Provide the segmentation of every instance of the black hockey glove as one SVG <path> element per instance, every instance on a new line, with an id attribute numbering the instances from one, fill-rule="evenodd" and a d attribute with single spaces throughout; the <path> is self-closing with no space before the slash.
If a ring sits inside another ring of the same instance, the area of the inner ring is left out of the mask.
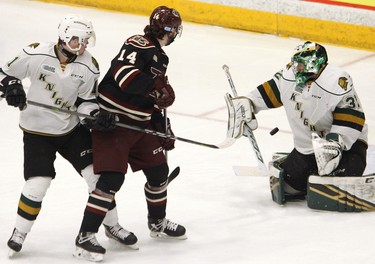
<path id="1" fill-rule="evenodd" d="M 95 109 L 97 110 L 93 110 L 90 114 L 92 116 L 96 118 L 94 119 L 86 118 L 81 121 L 82 125 L 89 129 L 100 131 L 110 131 L 116 128 L 116 123 L 118 118 L 116 114 L 102 110 L 101 110 Z"/>
<path id="2" fill-rule="evenodd" d="M 167 124 L 165 124 L 165 120 L 163 116 L 160 114 L 153 114 L 151 121 L 152 128 L 156 131 L 159 132 L 174 136 L 174 134 L 171 128 L 170 121 L 168 117 L 167 119 Z M 167 151 L 173 150 L 175 148 L 174 143 L 175 145 L 175 140 L 170 138 L 168 138 L 158 137 L 160 142 L 161 146 Z"/>
<path id="3" fill-rule="evenodd" d="M 2 83 L 4 87 L 4 97 L 5 97 L 8 104 L 15 107 L 19 107 L 21 111 L 25 109 L 26 107 L 26 95 L 21 82 L 20 80 L 16 78 L 11 76 L 6 76 L 2 81 Z"/>

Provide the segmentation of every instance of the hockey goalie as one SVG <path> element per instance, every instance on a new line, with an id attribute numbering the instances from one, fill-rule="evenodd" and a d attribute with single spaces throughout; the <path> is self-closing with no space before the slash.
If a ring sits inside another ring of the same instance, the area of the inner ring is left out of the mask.
<path id="1" fill-rule="evenodd" d="M 269 165 L 271 194 L 273 201 L 280 204 L 297 199 L 306 199 L 309 207 L 313 209 L 347 212 L 375 210 L 375 175 L 362 176 L 366 167 L 367 143 L 368 131 L 364 113 L 358 96 L 355 91 L 353 83 L 349 74 L 339 67 L 328 64 L 328 56 L 325 48 L 319 44 L 308 41 L 296 47 L 292 55 L 291 61 L 271 79 L 258 86 L 255 90 L 240 98 L 229 98 L 236 105 L 235 109 L 247 109 L 246 118 L 238 117 L 234 115 L 231 128 L 227 133 L 233 133 L 233 137 L 238 137 L 242 135 L 243 121 L 249 125 L 244 128 L 251 127 L 250 123 L 256 123 L 255 115 L 260 111 L 271 109 L 283 106 L 293 135 L 294 149 L 289 153 L 275 153 Z M 256 129 L 255 125 L 250 129 Z"/>

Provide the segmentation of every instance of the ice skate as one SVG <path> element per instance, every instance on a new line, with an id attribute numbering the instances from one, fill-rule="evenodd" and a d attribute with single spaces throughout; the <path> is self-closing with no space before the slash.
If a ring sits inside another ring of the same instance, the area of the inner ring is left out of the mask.
<path id="1" fill-rule="evenodd" d="M 97 240 L 95 236 L 95 233 L 87 232 L 81 232 L 77 237 L 75 242 L 76 246 L 76 250 L 73 254 L 73 256 L 95 262 L 99 262 L 103 260 L 104 255 L 106 251 L 106 249 L 101 246 Z"/>
<path id="2" fill-rule="evenodd" d="M 112 226 L 103 225 L 105 228 L 105 235 L 109 238 L 118 242 L 123 245 L 127 246 L 133 249 L 138 250 L 139 248 L 137 244 L 137 237 L 131 232 L 127 230 L 122 227 L 117 223 L 116 225 Z"/>
<path id="3" fill-rule="evenodd" d="M 8 240 L 7 244 L 9 248 L 8 256 L 11 258 L 12 257 L 22 249 L 22 245 L 26 237 L 27 233 L 23 233 L 14 228 L 11 238 Z"/>
<path id="4" fill-rule="evenodd" d="M 161 219 L 155 219 L 148 217 L 148 226 L 151 232 L 150 231 L 150 236 L 154 238 L 169 238 L 182 240 L 187 239 L 186 233 L 186 229 L 182 226 L 169 220 L 165 218 Z"/>

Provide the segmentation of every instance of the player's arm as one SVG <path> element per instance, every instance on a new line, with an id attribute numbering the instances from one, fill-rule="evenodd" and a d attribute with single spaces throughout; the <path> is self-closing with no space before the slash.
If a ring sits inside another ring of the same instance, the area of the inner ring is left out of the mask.
<path id="1" fill-rule="evenodd" d="M 252 91 L 247 95 L 251 100 L 254 107 L 255 114 L 262 110 L 264 110 L 281 107 L 283 105 L 280 94 L 280 85 L 283 80 L 283 71 L 278 71 L 273 77 L 273 78 L 257 86 L 257 88 Z"/>
<path id="2" fill-rule="evenodd" d="M 91 56 L 91 58 L 85 67 L 81 67 L 84 71 L 83 75 L 85 80 L 80 86 L 79 85 L 77 99 L 75 103 L 78 112 L 86 114 L 90 114 L 94 110 L 100 109 L 99 108 L 97 101 L 98 79 L 100 75 L 99 65 L 95 58 Z"/>
<path id="3" fill-rule="evenodd" d="M 154 68 L 151 69 L 153 76 L 144 72 L 145 70 L 149 71 L 149 65 L 155 58 L 155 46 L 145 37 L 137 35 L 130 38 L 126 41 L 116 58 L 112 62 L 111 70 L 115 80 L 118 84 L 121 90 L 125 93 L 149 97 L 153 97 L 158 108 L 161 109 L 166 108 L 173 104 L 175 97 L 174 91 L 169 82 L 167 77 L 164 72 Z"/>
<path id="4" fill-rule="evenodd" d="M 125 93 L 147 96 L 152 89 L 153 81 L 153 77 L 143 72 L 146 66 L 153 58 L 153 53 L 154 45 L 147 39 L 142 36 L 138 35 L 130 38 L 125 42 L 117 56 L 112 60 L 111 67 L 111 73 L 121 90 Z"/>
<path id="5" fill-rule="evenodd" d="M 355 92 L 353 86 L 350 76 L 345 73 L 342 77 L 339 78 L 335 92 L 330 95 L 330 101 L 334 108 L 332 115 L 333 118 L 331 130 L 322 138 L 313 135 L 313 141 L 314 152 L 316 157 L 320 175 L 326 175 L 335 170 L 341 160 L 342 152 L 350 149 L 360 136 L 365 124 L 365 115 L 358 97 Z"/>
<path id="6" fill-rule="evenodd" d="M 227 137 L 238 138 L 243 134 L 244 123 L 246 124 L 253 130 L 257 129 L 258 125 L 255 115 L 259 111 L 282 106 L 279 88 L 279 81 L 283 72 L 277 72 L 271 80 L 265 82 L 249 93 L 245 96 L 239 96 L 234 98 L 230 95 L 226 94 L 225 98 L 228 110 L 228 126 Z"/>

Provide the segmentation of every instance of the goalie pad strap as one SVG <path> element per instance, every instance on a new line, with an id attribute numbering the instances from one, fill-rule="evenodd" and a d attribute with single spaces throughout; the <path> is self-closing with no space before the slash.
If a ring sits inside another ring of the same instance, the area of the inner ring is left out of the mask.
<path id="1" fill-rule="evenodd" d="M 375 174 L 359 177 L 332 177 L 328 176 L 324 177 L 314 175 L 309 177 L 307 193 L 307 201 L 308 207 L 312 209 L 332 211 L 347 212 L 375 211 Z"/>

